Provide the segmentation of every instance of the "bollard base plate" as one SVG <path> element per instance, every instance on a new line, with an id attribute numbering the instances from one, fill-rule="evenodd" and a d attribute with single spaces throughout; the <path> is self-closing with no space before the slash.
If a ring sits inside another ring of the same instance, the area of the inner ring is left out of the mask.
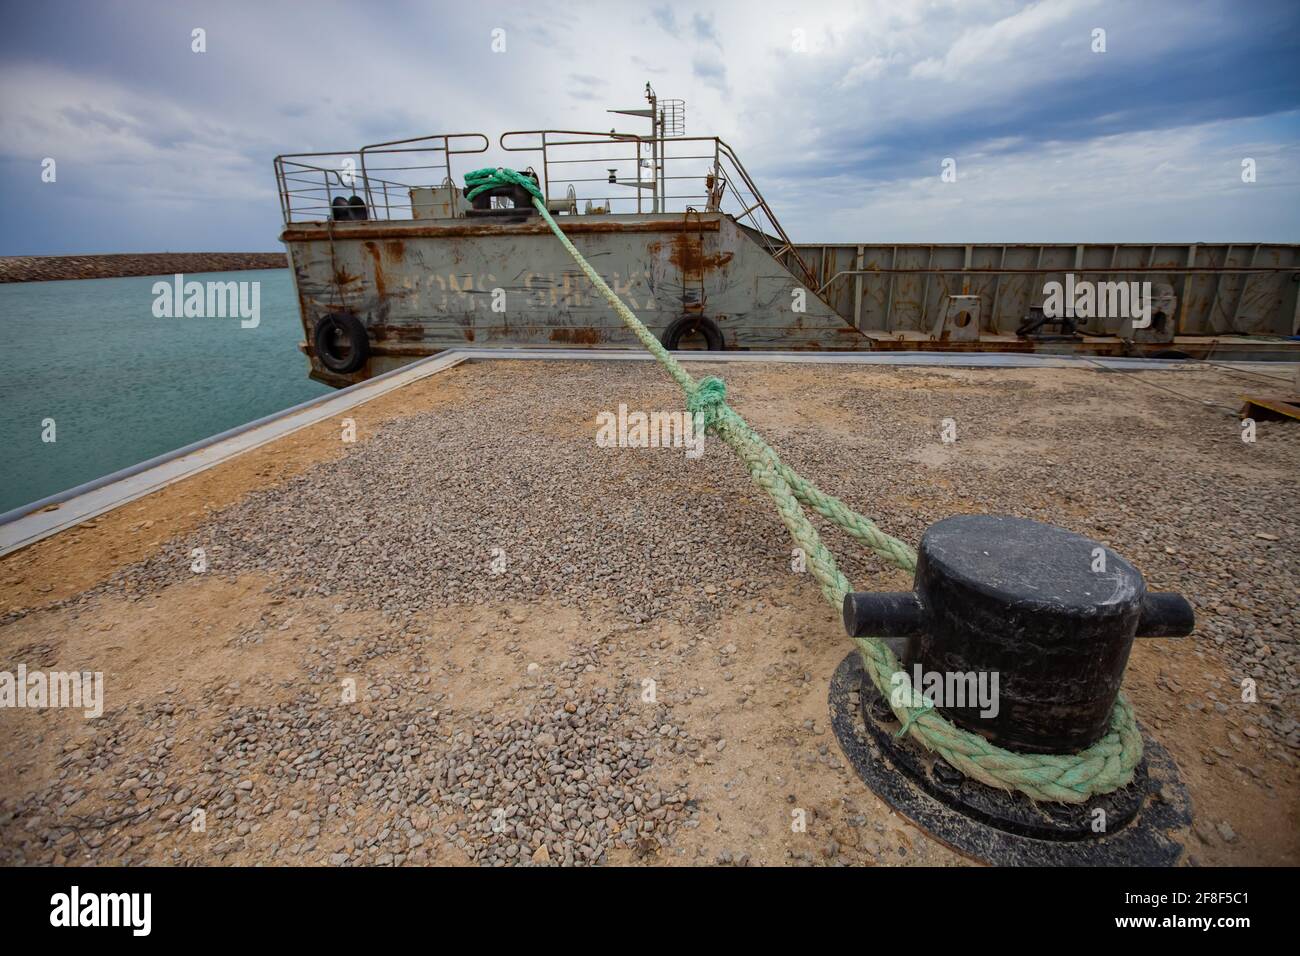
<path id="1" fill-rule="evenodd" d="M 900 725 L 864 671 L 856 649 L 841 662 L 832 680 L 829 700 L 833 730 L 849 763 L 875 794 L 938 841 L 967 856 L 996 865 L 1108 865 L 1171 866 L 1178 862 L 1184 847 L 1174 836 L 1191 825 L 1190 799 L 1170 755 L 1144 732 L 1144 757 L 1130 786 L 1079 805 L 1034 803 L 1020 794 L 1008 793 L 970 780 L 913 742 L 894 738 Z M 1105 832 L 1095 832 L 1094 823 L 1104 818 Z"/>

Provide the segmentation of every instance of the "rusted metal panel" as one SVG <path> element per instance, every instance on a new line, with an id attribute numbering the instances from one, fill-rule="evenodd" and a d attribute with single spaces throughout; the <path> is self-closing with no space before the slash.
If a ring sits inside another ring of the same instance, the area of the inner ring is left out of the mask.
<path id="1" fill-rule="evenodd" d="M 980 296 L 983 334 L 1013 334 L 1031 308 L 1042 304 L 1044 283 L 1063 282 L 1067 273 L 1100 281 L 1145 281 L 1172 286 L 1178 299 L 1178 335 L 1257 335 L 1288 336 L 1297 334 L 1297 279 L 1300 275 L 1300 244 L 1242 244 L 1002 244 L 796 245 L 805 258 L 834 265 L 821 271 L 824 298 L 835 310 L 851 320 L 859 303 L 858 324 L 865 331 L 926 332 L 949 295 Z M 1116 335 L 1122 323 L 1112 318 L 1080 323 L 1081 329 L 1093 335 Z M 845 268 L 839 264 L 854 261 L 862 248 L 861 264 Z"/>
<path id="2" fill-rule="evenodd" d="M 1260 419 L 1287 419 L 1300 421 L 1300 394 L 1293 393 L 1266 395 L 1244 395 L 1243 400 L 1242 417 Z"/>
<path id="3" fill-rule="evenodd" d="M 639 345 L 542 222 L 484 226 L 457 220 L 450 224 L 344 223 L 286 230 L 307 342 L 317 321 L 330 312 L 347 311 L 362 319 L 372 340 L 369 365 L 351 376 L 333 376 L 313 358 L 313 376 L 332 383 L 358 380 L 416 357 L 456 346 L 635 347 Z M 717 323 L 727 349 L 776 348 L 838 349 L 870 347 L 860 333 L 801 284 L 726 215 L 693 213 L 586 222 L 567 216 L 561 223 L 595 269 L 657 335 L 681 316 L 703 316 Z"/>

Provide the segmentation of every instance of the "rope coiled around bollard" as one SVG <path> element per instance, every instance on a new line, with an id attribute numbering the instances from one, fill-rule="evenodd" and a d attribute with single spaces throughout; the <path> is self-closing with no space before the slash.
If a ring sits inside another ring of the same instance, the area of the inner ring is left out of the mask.
<path id="1" fill-rule="evenodd" d="M 622 321 L 684 391 L 687 408 L 712 433 L 721 438 L 743 461 L 753 481 L 769 495 L 790 535 L 806 556 L 808 567 L 838 617 L 850 586 L 803 509 L 808 507 L 867 546 L 873 552 L 903 571 L 915 571 L 917 552 L 789 468 L 736 411 L 727 404 L 725 383 L 712 375 L 697 382 L 619 298 L 580 253 L 547 211 L 541 191 L 530 178 L 507 169 L 480 169 L 465 178 L 477 190 L 498 185 L 516 185 L 526 188 L 543 220 Z M 1127 785 L 1143 755 L 1142 739 L 1131 707 L 1122 694 L 1117 697 L 1107 734 L 1086 750 L 1072 755 L 1020 754 L 1003 749 L 947 720 L 916 692 L 889 646 L 880 639 L 854 638 L 867 673 L 903 725 L 903 732 L 969 777 L 994 788 L 1020 792 L 1033 800 L 1076 804 Z"/>

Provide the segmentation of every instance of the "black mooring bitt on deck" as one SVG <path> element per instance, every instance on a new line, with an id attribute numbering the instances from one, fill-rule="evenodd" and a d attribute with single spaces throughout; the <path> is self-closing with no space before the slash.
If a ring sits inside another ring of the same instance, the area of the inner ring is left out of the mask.
<path id="1" fill-rule="evenodd" d="M 1019 753 L 1075 754 L 1106 735 L 1134 637 L 1190 635 L 1195 622 L 1191 605 L 1179 594 L 1147 592 L 1141 573 L 1129 562 L 1098 542 L 1049 524 L 1003 515 L 964 515 L 934 523 L 921 539 L 912 592 L 847 594 L 842 609 L 850 636 L 889 640 L 916 691 L 955 724 Z M 1191 804 L 1176 765 L 1160 745 L 1141 730 L 1144 753 L 1127 785 L 1076 804 L 1044 803 L 970 779 L 934 752 L 918 746 L 904 734 L 889 700 L 872 684 L 857 653 L 848 655 L 834 674 L 829 700 L 835 736 L 851 765 L 877 796 L 945 844 L 993 864 L 1173 866 L 1184 853 L 1176 834 L 1191 824 Z"/>
<path id="2" fill-rule="evenodd" d="M 1013 751 L 1045 753 L 1078 753 L 1105 735 L 1134 637 L 1183 637 L 1194 630 L 1194 613 L 1188 601 L 1176 593 L 1148 593 L 1141 573 L 1128 561 L 1096 541 L 1055 526 L 1006 515 L 963 515 L 936 522 L 922 537 L 912 592 L 856 593 L 846 596 L 843 608 L 845 627 L 851 637 L 908 638 L 902 662 L 908 673 L 996 675 L 996 702 L 942 700 L 936 708 L 955 723 Z"/>
<path id="3" fill-rule="evenodd" d="M 833 674 L 829 694 L 832 729 L 848 762 L 873 793 L 936 840 L 966 855 L 999 866 L 1174 866 L 1185 852 L 1179 836 L 1192 822 L 1192 803 L 1172 758 L 1157 741 L 1143 734 L 1144 755 L 1129 785 L 1111 793 L 1096 795 L 1081 805 L 1037 803 L 1022 794 L 989 787 L 963 775 L 941 758 L 900 736 L 901 726 L 863 668 L 861 655 L 852 650 Z"/>

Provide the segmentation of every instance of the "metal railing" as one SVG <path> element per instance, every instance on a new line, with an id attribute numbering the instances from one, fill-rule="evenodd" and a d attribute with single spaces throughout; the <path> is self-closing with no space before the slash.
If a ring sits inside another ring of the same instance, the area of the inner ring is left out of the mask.
<path id="1" fill-rule="evenodd" d="M 547 201 L 561 201 L 571 186 L 588 213 L 674 213 L 702 207 L 705 212 L 724 212 L 751 228 L 768 252 L 810 287 L 816 286 L 814 273 L 800 255 L 757 186 L 731 147 L 718 137 L 678 137 L 654 139 L 634 134 L 565 130 L 522 130 L 503 133 L 498 142 L 503 151 L 540 154 L 540 164 L 535 163 Z M 516 137 L 535 137 L 530 144 L 513 145 Z M 574 156 L 579 149 L 600 155 Z M 594 189 L 593 184 L 613 188 Z"/>
<path id="2" fill-rule="evenodd" d="M 563 130 L 522 130 L 503 133 L 497 142 L 505 153 L 539 154 L 532 164 L 549 204 L 587 214 L 685 213 L 689 210 L 726 213 L 751 230 L 756 240 L 812 290 L 818 287 L 815 275 L 793 244 L 754 181 L 731 147 L 718 137 L 683 137 L 653 138 L 632 134 Z M 480 133 L 455 133 L 412 138 L 368 145 L 358 150 L 285 154 L 274 159 L 282 212 L 286 224 L 350 217 L 335 211 L 339 201 L 366 208 L 354 218 L 389 220 L 423 218 L 415 189 L 444 190 L 426 205 L 443 206 L 450 202 L 458 171 L 453 169 L 453 157 L 487 152 L 489 140 Z"/>
<path id="3" fill-rule="evenodd" d="M 413 198 L 415 189 L 439 189 L 454 183 L 451 157 L 486 152 L 491 142 L 479 132 L 434 135 L 367 145 L 356 151 L 338 151 L 284 154 L 274 160 L 283 219 L 286 224 L 327 220 L 335 215 L 335 202 L 340 196 L 346 201 L 355 196 L 365 203 L 365 218 L 375 220 L 398 220 L 418 218 L 421 205 Z M 466 148 L 462 141 L 479 142 L 475 148 Z"/>

